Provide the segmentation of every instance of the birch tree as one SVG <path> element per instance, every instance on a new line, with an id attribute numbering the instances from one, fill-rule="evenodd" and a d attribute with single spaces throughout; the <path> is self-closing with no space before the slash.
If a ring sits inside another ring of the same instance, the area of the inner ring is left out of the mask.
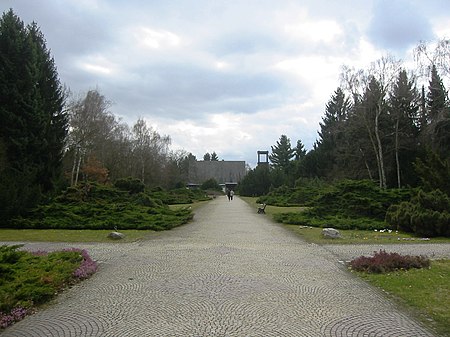
<path id="1" fill-rule="evenodd" d="M 341 76 L 342 86 L 350 92 L 354 100 L 354 106 L 361 109 L 358 113 L 362 115 L 369 139 L 374 152 L 377 164 L 380 188 L 386 189 L 387 185 L 386 172 L 384 157 L 384 148 L 382 139 L 380 133 L 380 122 L 383 115 L 387 114 L 387 110 L 385 102 L 387 95 L 395 82 L 395 78 L 401 68 L 401 62 L 388 55 L 372 63 L 368 70 L 355 70 L 344 66 Z M 369 95 L 372 99 L 376 99 L 373 110 L 367 110 L 366 106 L 357 103 L 364 101 L 364 94 L 368 104 Z"/>
<path id="2" fill-rule="evenodd" d="M 71 102 L 69 109 L 69 119 L 70 123 L 69 136 L 69 147 L 73 154 L 73 162 L 71 172 L 71 185 L 77 185 L 80 172 L 80 168 L 87 155 L 92 152 L 95 146 L 99 143 L 101 139 L 106 137 L 111 128 L 105 126 L 114 119 L 108 109 L 111 103 L 102 95 L 96 90 L 90 90 L 84 98 L 80 98 Z"/>

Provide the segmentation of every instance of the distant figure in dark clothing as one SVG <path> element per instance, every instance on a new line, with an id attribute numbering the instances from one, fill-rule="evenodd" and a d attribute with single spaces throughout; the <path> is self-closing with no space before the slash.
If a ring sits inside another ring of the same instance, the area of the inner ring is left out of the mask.
<path id="1" fill-rule="evenodd" d="M 231 194 L 231 190 L 228 189 L 227 192 L 227 196 L 229 201 L 231 201 L 232 197 Z"/>

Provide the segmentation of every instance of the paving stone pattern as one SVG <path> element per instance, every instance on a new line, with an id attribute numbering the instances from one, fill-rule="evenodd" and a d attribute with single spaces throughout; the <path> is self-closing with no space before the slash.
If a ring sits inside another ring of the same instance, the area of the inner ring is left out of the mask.
<path id="1" fill-rule="evenodd" d="M 306 243 L 280 225 L 273 223 L 238 198 L 230 202 L 221 196 L 198 210 L 192 223 L 136 243 L 82 244 L 75 246 L 87 249 L 100 264 L 99 270 L 92 278 L 77 285 L 63 293 L 50 305 L 4 331 L 1 336 L 15 337 L 98 336 L 104 337 L 183 336 L 306 336 L 362 336 L 391 337 L 434 336 L 431 332 L 400 310 L 377 290 L 369 286 L 348 272 L 338 260 L 336 253 L 323 247 Z M 63 248 L 65 244 L 27 244 L 28 249 Z"/>

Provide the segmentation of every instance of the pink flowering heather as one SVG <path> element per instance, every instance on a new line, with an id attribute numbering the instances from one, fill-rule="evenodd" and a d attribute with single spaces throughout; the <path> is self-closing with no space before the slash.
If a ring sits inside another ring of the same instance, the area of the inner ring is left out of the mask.
<path id="1" fill-rule="evenodd" d="M 80 252 L 83 259 L 79 267 L 74 271 L 73 276 L 81 280 L 89 277 L 97 271 L 98 266 L 96 262 L 92 260 L 88 253 L 85 249 L 81 250 L 77 249 L 72 249 L 72 251 L 78 251 Z"/>
<path id="2" fill-rule="evenodd" d="M 35 256 L 44 256 L 48 255 L 48 252 L 47 251 L 39 250 L 37 251 L 32 251 L 31 254 Z"/>
<path id="3" fill-rule="evenodd" d="M 28 310 L 24 308 L 20 307 L 19 307 L 12 309 L 10 313 L 9 314 L 5 314 L 1 312 L 0 313 L 0 328 L 5 328 L 11 325 L 16 322 L 21 320 L 28 314 Z"/>
<path id="4" fill-rule="evenodd" d="M 373 257 L 362 256 L 351 261 L 350 264 L 353 270 L 371 273 L 383 273 L 398 270 L 407 270 L 413 268 L 419 269 L 422 268 L 428 268 L 430 265 L 430 260 L 424 256 L 419 256 L 401 255 L 397 253 L 388 253 L 384 250 L 380 250 L 379 252 L 375 252 Z"/>

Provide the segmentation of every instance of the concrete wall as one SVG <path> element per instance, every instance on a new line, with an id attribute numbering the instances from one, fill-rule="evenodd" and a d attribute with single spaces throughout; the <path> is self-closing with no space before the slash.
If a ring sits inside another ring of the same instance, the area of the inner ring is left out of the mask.
<path id="1" fill-rule="evenodd" d="M 190 183 L 195 183 L 200 184 L 209 179 L 213 178 L 220 184 L 228 182 L 233 182 L 238 183 L 244 177 L 246 173 L 245 168 L 245 161 L 196 161 L 190 163 L 189 170 L 189 177 Z"/>

